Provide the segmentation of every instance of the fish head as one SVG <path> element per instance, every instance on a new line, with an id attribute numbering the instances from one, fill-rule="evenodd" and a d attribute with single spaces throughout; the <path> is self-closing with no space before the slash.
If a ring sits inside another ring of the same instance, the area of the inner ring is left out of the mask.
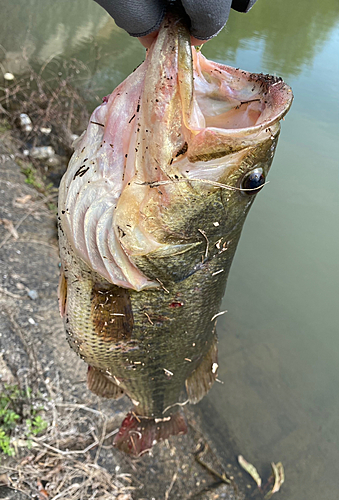
<path id="1" fill-rule="evenodd" d="M 201 53 L 190 46 L 189 30 L 174 16 L 167 16 L 145 60 L 94 112 L 87 130 L 76 146 L 76 150 L 61 184 L 59 200 L 59 217 L 65 236 L 78 256 L 92 269 L 112 284 L 139 291 L 159 287 L 158 278 L 146 263 L 153 260 L 153 267 L 162 268 L 166 259 L 176 256 L 176 272 L 165 272 L 164 278 L 170 281 L 184 278 L 203 260 L 212 257 L 211 250 L 216 245 L 238 240 L 242 224 L 255 197 L 264 184 L 272 161 L 280 129 L 279 122 L 287 112 L 292 102 L 292 90 L 279 78 L 267 75 L 254 74 L 209 61 Z"/>

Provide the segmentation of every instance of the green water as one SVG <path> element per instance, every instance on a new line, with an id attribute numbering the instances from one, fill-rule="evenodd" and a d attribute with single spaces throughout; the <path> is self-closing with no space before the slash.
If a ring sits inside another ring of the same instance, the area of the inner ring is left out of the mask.
<path id="1" fill-rule="evenodd" d="M 205 428 L 225 465 L 241 453 L 265 476 L 269 475 L 271 461 L 283 461 L 286 473 L 286 482 L 277 497 L 282 500 L 337 500 L 339 496 L 339 344 L 338 309 L 339 267 L 338 263 L 339 121 L 339 0 L 259 0 L 249 14 L 232 13 L 226 29 L 202 49 L 207 57 L 251 71 L 275 74 L 283 77 L 293 88 L 295 101 L 282 126 L 282 131 L 269 183 L 259 195 L 248 217 L 232 268 L 223 307 L 229 312 L 218 320 L 220 362 L 219 377 L 225 384 L 217 384 L 200 405 Z M 4 69 L 18 75 L 24 72 L 28 60 L 37 60 L 40 65 L 53 58 L 80 59 L 87 65 L 89 78 L 82 80 L 83 87 L 96 90 L 98 97 L 107 94 L 141 62 L 145 52 L 139 43 L 117 28 L 100 7 L 90 0 L 1 0 L 3 25 L 0 34 L 0 42 L 7 54 L 0 52 L 0 61 Z M 95 94 L 88 93 L 89 105 L 95 106 Z"/>

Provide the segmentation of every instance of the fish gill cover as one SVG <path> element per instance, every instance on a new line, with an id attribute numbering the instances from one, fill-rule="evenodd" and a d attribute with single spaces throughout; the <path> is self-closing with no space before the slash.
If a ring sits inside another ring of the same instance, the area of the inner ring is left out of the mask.
<path id="1" fill-rule="evenodd" d="M 59 202 L 59 235 L 62 266 L 59 290 L 60 307 L 70 345 L 89 365 L 88 386 L 95 394 L 116 399 L 126 393 L 135 405 L 123 423 L 115 441 L 116 445 L 132 455 L 138 455 L 151 448 L 154 443 L 170 435 L 186 432 L 186 424 L 179 407 L 187 401 L 195 404 L 207 393 L 217 376 L 217 354 L 215 325 L 229 270 L 246 216 L 255 196 L 264 184 L 272 161 L 280 129 L 279 121 L 287 113 L 293 98 L 291 90 L 281 79 L 269 75 L 253 74 L 209 61 L 189 44 L 189 32 L 175 16 L 167 16 L 144 62 L 106 98 L 93 113 L 86 131 L 75 145 L 75 151 L 60 185 Z"/>

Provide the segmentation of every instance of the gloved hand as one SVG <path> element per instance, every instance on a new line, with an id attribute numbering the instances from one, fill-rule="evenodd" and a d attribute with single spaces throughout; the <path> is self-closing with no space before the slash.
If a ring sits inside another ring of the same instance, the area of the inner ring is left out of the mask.
<path id="1" fill-rule="evenodd" d="M 156 36 L 167 9 L 173 1 L 167 0 L 94 0 L 98 3 L 113 17 L 117 25 L 127 31 L 131 36 L 138 37 L 145 47 L 149 47 Z M 200 45 L 217 34 L 225 25 L 229 15 L 230 7 L 240 12 L 246 12 L 252 7 L 256 0 L 180 0 L 191 22 L 191 41 L 192 45 Z"/>

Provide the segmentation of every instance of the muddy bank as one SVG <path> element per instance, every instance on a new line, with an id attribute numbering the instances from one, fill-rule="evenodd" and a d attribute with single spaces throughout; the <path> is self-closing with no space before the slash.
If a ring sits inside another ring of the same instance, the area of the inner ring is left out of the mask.
<path id="1" fill-rule="evenodd" d="M 228 480 L 202 434 L 191 409 L 188 416 L 190 429 L 189 435 L 169 439 L 154 448 L 153 453 L 133 461 L 112 447 L 113 437 L 130 405 L 126 397 L 117 402 L 103 400 L 89 393 L 86 387 L 86 366 L 68 347 L 58 310 L 56 293 L 59 271 L 55 213 L 50 208 L 56 203 L 56 192 L 40 192 L 26 182 L 26 178 L 16 160 L 17 152 L 8 132 L 6 142 L 0 142 L 0 268 L 1 273 L 0 298 L 0 383 L 30 388 L 30 399 L 25 406 L 38 402 L 41 416 L 48 424 L 47 429 L 35 436 L 20 435 L 20 427 L 12 432 L 16 454 L 13 458 L 1 453 L 0 472 L 0 497 L 24 498 L 30 495 L 36 498 L 116 498 L 121 500 L 136 499 L 240 499 L 244 497 L 234 484 L 225 484 Z M 227 476 L 233 476 L 230 468 Z"/>

